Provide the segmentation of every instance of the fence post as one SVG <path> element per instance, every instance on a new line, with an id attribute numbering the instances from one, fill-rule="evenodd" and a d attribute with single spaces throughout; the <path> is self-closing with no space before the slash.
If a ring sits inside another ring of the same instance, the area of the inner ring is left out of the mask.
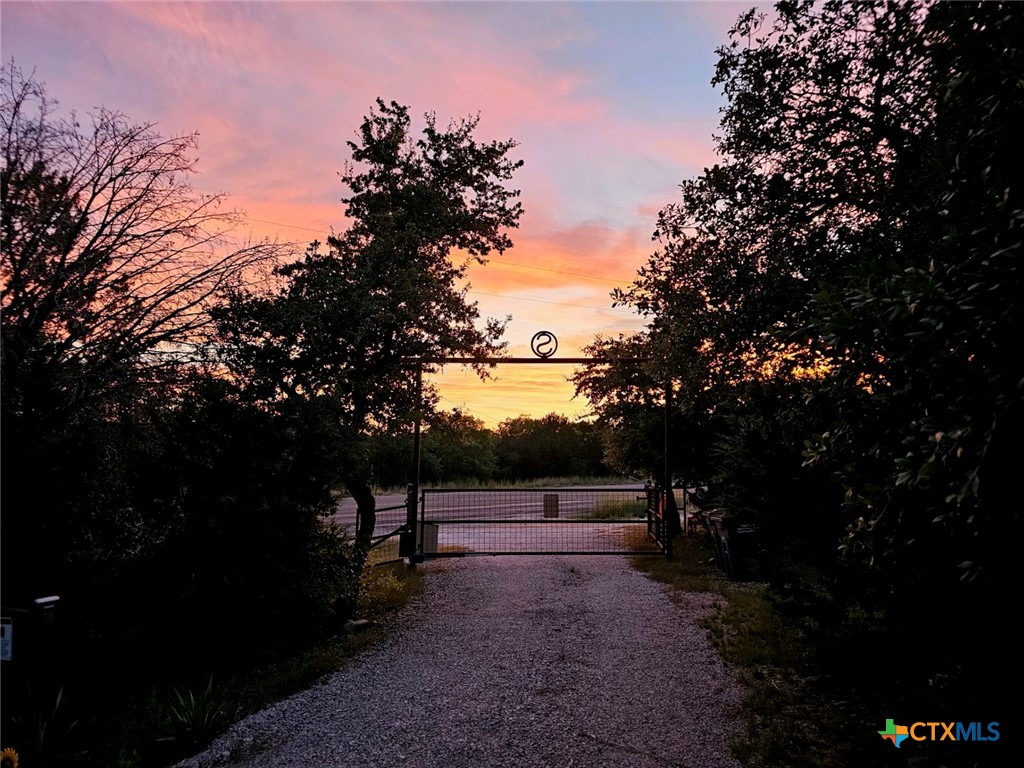
<path id="1" fill-rule="evenodd" d="M 675 501 L 673 488 L 670 486 L 663 491 L 665 495 L 663 508 L 664 510 L 663 519 L 664 547 L 667 560 L 671 561 L 673 558 L 673 542 L 678 520 L 678 511 Z M 671 526 L 669 523 L 670 519 L 674 522 Z"/>
<path id="2" fill-rule="evenodd" d="M 417 526 L 417 504 L 419 496 L 420 482 L 422 402 L 422 361 L 416 361 L 416 376 L 417 410 L 415 416 L 413 442 L 413 452 L 410 471 L 412 482 L 407 485 L 407 504 L 406 531 L 400 536 L 400 557 L 409 558 L 411 564 L 415 563 L 417 553 L 417 549 L 423 549 L 418 543 Z"/>

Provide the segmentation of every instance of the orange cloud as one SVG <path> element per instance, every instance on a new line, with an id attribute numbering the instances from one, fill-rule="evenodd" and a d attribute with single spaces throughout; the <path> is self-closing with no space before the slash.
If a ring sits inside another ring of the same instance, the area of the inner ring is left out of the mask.
<path id="1" fill-rule="evenodd" d="M 526 212 L 512 250 L 469 272 L 472 294 L 485 316 L 514 315 L 506 334 L 513 354 L 528 355 L 529 336 L 544 327 L 560 336 L 560 355 L 577 355 L 599 332 L 612 335 L 642 327 L 642 320 L 628 311 L 611 309 L 610 289 L 627 284 L 654 248 L 650 240 L 658 211 L 677 196 L 677 183 L 715 161 L 710 137 L 716 116 L 682 108 L 653 119 L 653 109 L 626 109 L 605 86 L 606 70 L 568 54 L 585 46 L 593 30 L 580 20 L 596 4 L 550 3 L 55 3 L 5 3 L 3 48 L 30 68 L 38 57 L 49 92 L 65 106 L 106 105 L 139 120 L 155 120 L 163 132 L 200 132 L 199 190 L 229 193 L 228 206 L 248 211 L 253 234 L 304 245 L 345 226 L 339 173 L 349 155 L 346 144 L 378 96 L 408 105 L 414 117 L 432 109 L 441 123 L 479 113 L 481 140 L 514 138 L 519 144 L 512 153 L 526 163 L 515 180 Z M 514 417 L 529 400 L 531 412 L 544 416 L 557 403 L 579 409 L 560 376 L 537 376 L 526 368 L 501 370 L 501 380 L 465 388 L 465 397 L 483 397 L 477 407 Z M 726 3 L 638 4 L 679 21 L 680 29 L 703 25 L 719 42 L 744 5 Z M 540 395 L 545 386 L 551 394 L 548 408 Z"/>
<path id="2" fill-rule="evenodd" d="M 458 408 L 480 419 L 489 427 L 494 428 L 503 420 L 523 415 L 538 419 L 552 412 L 563 413 L 575 419 L 589 414 L 589 406 L 584 398 L 576 398 L 573 386 L 567 379 L 575 368 L 569 365 L 506 365 L 496 367 L 492 372 L 494 379 L 479 381 L 472 372 L 451 368 L 430 377 L 430 381 L 436 386 L 441 395 L 440 408 L 445 409 Z"/>

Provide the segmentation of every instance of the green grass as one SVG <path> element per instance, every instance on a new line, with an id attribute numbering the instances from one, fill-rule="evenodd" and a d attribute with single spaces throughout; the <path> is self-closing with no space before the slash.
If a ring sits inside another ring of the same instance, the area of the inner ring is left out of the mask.
<path id="1" fill-rule="evenodd" d="M 821 693 L 815 676 L 804 663 L 809 651 L 803 634 L 776 611 L 765 584 L 731 581 L 715 567 L 709 543 L 700 535 L 678 537 L 674 543 L 672 561 L 659 557 L 635 557 L 632 566 L 668 586 L 672 595 L 682 603 L 688 593 L 711 593 L 721 597 L 712 613 L 701 621 L 709 639 L 725 663 L 737 671 L 745 690 L 741 713 L 745 730 L 734 738 L 731 748 L 745 768 L 838 768 L 865 764 L 850 756 L 856 751 L 843 738 L 852 729 L 831 698 Z"/>
<path id="2" fill-rule="evenodd" d="M 652 578 L 668 585 L 677 593 L 694 592 L 715 592 L 724 594 L 729 587 L 729 581 L 713 567 L 711 550 L 698 539 L 689 537 L 678 537 L 673 545 L 673 557 L 671 561 L 663 557 L 641 557 L 633 558 L 632 563 L 634 567 L 646 573 Z"/>

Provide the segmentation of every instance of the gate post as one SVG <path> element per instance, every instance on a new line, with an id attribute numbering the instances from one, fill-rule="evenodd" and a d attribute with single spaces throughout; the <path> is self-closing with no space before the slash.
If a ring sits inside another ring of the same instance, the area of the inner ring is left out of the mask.
<path id="1" fill-rule="evenodd" d="M 664 495 L 663 500 L 663 526 L 665 540 L 664 543 L 666 559 L 670 561 L 673 559 L 673 542 L 678 522 L 678 511 L 675 503 L 674 490 L 671 485 L 663 491 Z M 671 525 L 670 520 L 674 522 Z"/>
<path id="2" fill-rule="evenodd" d="M 407 484 L 406 510 L 407 516 L 405 525 L 399 536 L 399 557 L 403 558 L 408 558 L 412 564 L 415 555 L 416 541 L 416 495 L 414 491 L 414 484 Z"/>
<path id="3" fill-rule="evenodd" d="M 675 498 L 672 474 L 671 437 L 671 428 L 673 385 L 670 377 L 665 383 L 664 404 L 664 456 L 663 476 L 664 508 L 663 521 L 665 528 L 665 549 L 668 559 L 672 560 L 672 548 L 673 540 L 681 531 L 678 507 Z"/>
<path id="4" fill-rule="evenodd" d="M 413 452 L 410 475 L 412 480 L 407 486 L 406 513 L 407 511 L 405 529 L 400 536 L 399 556 L 403 558 L 409 558 L 411 564 L 415 563 L 418 555 L 422 556 L 422 546 L 418 546 L 417 523 L 417 508 L 420 490 L 421 436 L 422 407 L 422 361 L 416 361 L 416 382 L 417 408 L 415 416 L 413 442 Z"/>

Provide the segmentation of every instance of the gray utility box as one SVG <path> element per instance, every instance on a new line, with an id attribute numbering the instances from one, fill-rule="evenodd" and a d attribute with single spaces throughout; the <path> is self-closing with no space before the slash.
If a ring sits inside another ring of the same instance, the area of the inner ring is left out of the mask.
<path id="1" fill-rule="evenodd" d="M 420 546 L 419 551 L 423 554 L 436 554 L 438 551 L 438 525 L 434 523 L 424 523 L 422 522 L 418 524 L 418 538 Z"/>
<path id="2" fill-rule="evenodd" d="M 544 494 L 543 499 L 543 516 L 546 518 L 559 518 L 559 498 L 558 494 Z"/>

